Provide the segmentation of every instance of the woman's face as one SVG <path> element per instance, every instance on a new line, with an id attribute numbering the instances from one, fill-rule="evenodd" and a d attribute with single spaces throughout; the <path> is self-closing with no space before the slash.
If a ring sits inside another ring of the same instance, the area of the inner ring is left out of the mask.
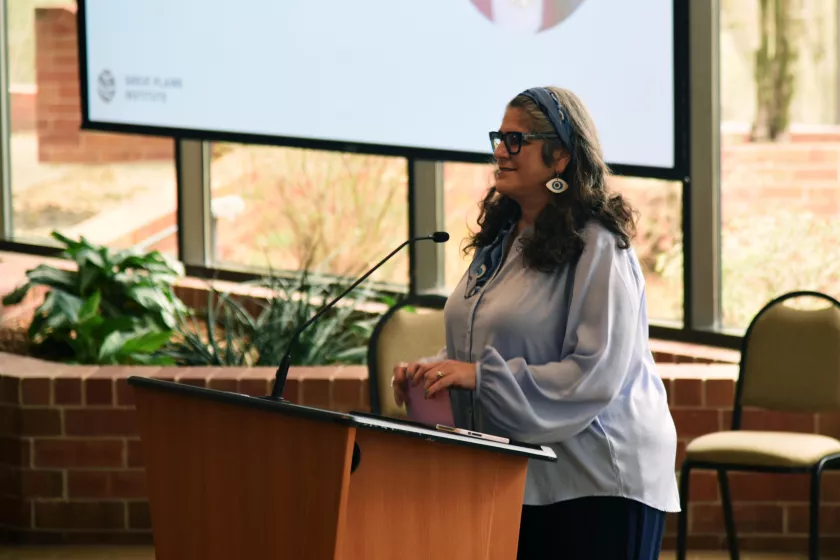
<path id="1" fill-rule="evenodd" d="M 495 149 L 494 154 L 497 166 L 495 186 L 498 192 L 508 196 L 521 204 L 527 200 L 540 199 L 548 200 L 552 193 L 545 187 L 546 183 L 565 168 L 567 159 L 563 158 L 553 166 L 546 166 L 542 156 L 542 151 L 545 140 L 535 139 L 523 139 L 519 153 L 511 154 L 502 140 Z M 503 134 L 509 132 L 533 133 L 530 122 L 523 110 L 509 107 L 506 111 L 499 131 Z"/>

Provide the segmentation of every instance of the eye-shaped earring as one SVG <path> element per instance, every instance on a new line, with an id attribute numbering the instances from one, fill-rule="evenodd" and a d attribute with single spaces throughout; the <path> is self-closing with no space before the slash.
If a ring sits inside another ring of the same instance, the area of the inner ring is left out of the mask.
<path id="1" fill-rule="evenodd" d="M 567 182 L 561 178 L 558 176 L 552 179 L 546 183 L 546 187 L 552 192 L 556 194 L 559 194 L 568 190 L 569 186 Z"/>

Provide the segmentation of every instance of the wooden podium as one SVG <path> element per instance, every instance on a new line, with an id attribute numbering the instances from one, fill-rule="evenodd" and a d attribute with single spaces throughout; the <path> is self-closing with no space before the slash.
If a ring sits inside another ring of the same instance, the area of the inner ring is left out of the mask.
<path id="1" fill-rule="evenodd" d="M 528 459 L 557 460 L 550 448 L 522 444 L 508 445 L 431 429 L 416 424 L 356 413 L 344 414 L 262 398 L 133 376 L 127 382 L 134 387 L 153 528 L 156 560 L 264 560 L 275 559 L 310 560 L 515 559 Z"/>

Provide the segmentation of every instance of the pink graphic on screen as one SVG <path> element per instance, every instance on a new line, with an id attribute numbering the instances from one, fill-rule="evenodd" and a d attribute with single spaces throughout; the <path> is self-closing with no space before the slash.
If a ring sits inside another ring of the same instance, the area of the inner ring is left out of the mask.
<path id="1" fill-rule="evenodd" d="M 547 30 L 566 20 L 585 0 L 469 0 L 488 20 L 504 28 L 529 31 L 535 33 Z"/>

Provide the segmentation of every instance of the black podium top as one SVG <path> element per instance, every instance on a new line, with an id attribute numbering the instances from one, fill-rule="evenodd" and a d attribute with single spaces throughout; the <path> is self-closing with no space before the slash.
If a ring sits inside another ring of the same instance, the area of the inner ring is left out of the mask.
<path id="1" fill-rule="evenodd" d="M 527 457 L 527 458 L 555 462 L 557 458 L 553 450 L 548 447 L 517 442 L 503 443 L 471 436 L 438 430 L 433 426 L 359 412 L 344 413 L 296 404 L 283 400 L 275 400 L 268 396 L 256 397 L 243 394 L 201 387 L 165 380 L 136 376 L 132 376 L 127 379 L 128 384 L 139 388 L 155 390 L 237 406 L 253 408 L 270 412 L 302 417 L 315 421 L 334 422 L 359 429 L 374 429 L 410 437 L 416 437 L 445 444 L 457 444 Z"/>

